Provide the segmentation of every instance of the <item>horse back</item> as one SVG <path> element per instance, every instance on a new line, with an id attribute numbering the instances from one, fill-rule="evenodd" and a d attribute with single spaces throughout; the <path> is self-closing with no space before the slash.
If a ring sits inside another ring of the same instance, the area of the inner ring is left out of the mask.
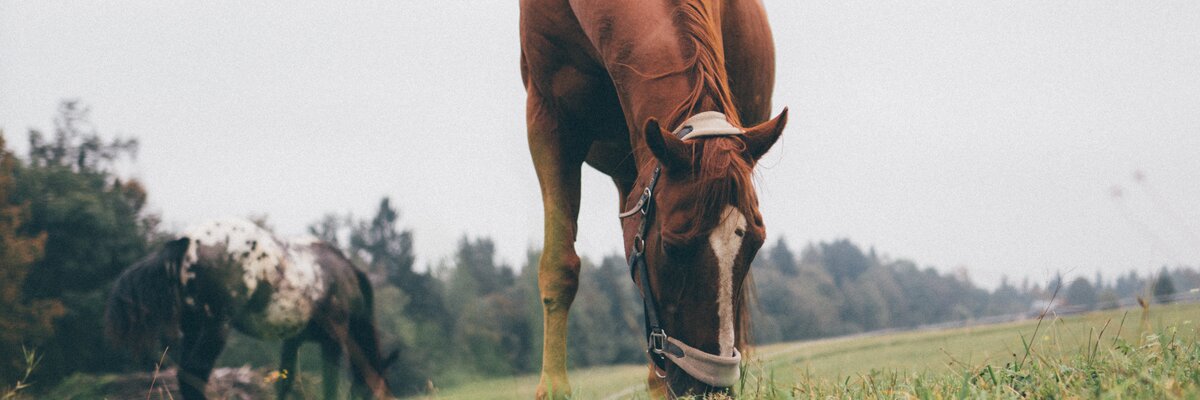
<path id="1" fill-rule="evenodd" d="M 584 126 L 602 126 L 598 139 L 608 139 L 603 134 L 615 131 L 627 134 L 627 120 L 615 127 L 593 119 L 613 117 L 608 113 L 596 111 L 615 107 L 618 115 L 630 112 L 629 93 L 665 81 L 648 77 L 686 67 L 694 50 L 689 43 L 689 34 L 681 31 L 678 21 L 681 7 L 686 7 L 688 2 L 705 3 L 706 8 L 717 10 L 719 22 L 717 37 L 721 38 L 730 90 L 743 124 L 755 124 L 769 119 L 775 61 L 774 44 L 765 10 L 760 0 L 521 0 L 522 79 L 527 89 L 549 99 L 556 111 L 570 119 L 575 115 Z M 677 88 L 655 87 L 649 91 L 670 92 Z"/>
<path id="2" fill-rule="evenodd" d="M 320 243 L 314 240 L 286 242 L 278 240 L 269 232 L 247 221 L 236 219 L 224 219 L 211 221 L 188 229 L 185 235 L 191 240 L 181 270 L 185 306 L 228 319 L 241 331 L 249 335 L 265 339 L 276 339 L 294 336 L 302 331 L 311 319 L 318 304 L 328 295 L 331 277 L 321 263 Z"/>

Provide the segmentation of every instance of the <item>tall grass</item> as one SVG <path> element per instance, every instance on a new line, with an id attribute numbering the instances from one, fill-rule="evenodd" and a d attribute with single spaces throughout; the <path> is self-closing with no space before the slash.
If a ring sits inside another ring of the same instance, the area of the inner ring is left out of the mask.
<path id="1" fill-rule="evenodd" d="M 36 350 L 28 350 L 22 346 L 22 353 L 24 357 L 25 369 L 22 377 L 15 382 L 12 387 L 6 387 L 2 395 L 0 395 L 0 400 L 13 400 L 22 398 L 22 392 L 29 388 L 31 384 L 29 380 L 30 376 L 40 360 L 40 356 L 36 355 Z"/>
<path id="2" fill-rule="evenodd" d="M 1200 399 L 1200 346 L 1195 328 L 1189 320 L 1151 330 L 1142 330 L 1131 338 L 1121 337 L 1121 331 L 1126 329 L 1124 313 L 1119 322 L 1108 319 L 1101 326 L 1091 327 L 1084 337 L 1054 318 L 1045 324 L 1052 333 L 1020 338 L 1024 348 L 1002 364 L 994 362 L 965 363 L 946 352 L 946 369 L 942 371 L 871 370 L 865 373 L 830 379 L 806 374 L 785 383 L 778 379 L 776 370 L 765 367 L 761 361 L 746 367 L 743 380 L 737 389 L 738 397 L 753 399 L 819 399 L 838 398 L 942 399 L 985 398 L 1014 399 L 1037 398 Z M 1083 342 L 1070 346 L 1068 337 L 1083 337 Z M 1142 321 L 1149 321 L 1149 308 L 1144 306 Z M 1033 332 L 1038 332 L 1044 325 L 1039 321 Z"/>

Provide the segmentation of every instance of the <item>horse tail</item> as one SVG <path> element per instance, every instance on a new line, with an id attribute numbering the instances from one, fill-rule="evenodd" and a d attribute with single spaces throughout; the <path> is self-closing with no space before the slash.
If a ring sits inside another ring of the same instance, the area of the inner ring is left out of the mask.
<path id="1" fill-rule="evenodd" d="M 105 332 L 110 341 L 119 346 L 127 349 L 141 351 L 146 349 L 165 333 L 169 336 L 177 330 L 181 306 L 179 292 L 180 287 L 178 278 L 180 263 L 189 243 L 187 238 L 170 242 L 161 250 L 148 256 L 124 271 L 116 281 L 108 297 L 105 314 Z"/>
<path id="2" fill-rule="evenodd" d="M 374 316 L 374 297 L 373 288 L 368 276 L 362 271 L 357 268 L 353 268 L 353 270 L 357 279 L 358 287 L 364 301 L 366 312 L 366 317 L 373 320 Z"/>
<path id="3" fill-rule="evenodd" d="M 367 275 L 357 268 L 353 268 L 364 304 L 363 308 L 365 312 L 361 315 L 352 315 L 349 322 L 350 337 L 362 352 L 373 371 L 359 371 L 366 374 L 360 378 L 366 379 L 368 385 L 377 397 L 388 392 L 386 376 L 388 367 L 398 358 L 398 350 L 393 352 L 386 357 L 381 357 L 379 338 L 374 316 L 374 295 L 372 285 Z"/>

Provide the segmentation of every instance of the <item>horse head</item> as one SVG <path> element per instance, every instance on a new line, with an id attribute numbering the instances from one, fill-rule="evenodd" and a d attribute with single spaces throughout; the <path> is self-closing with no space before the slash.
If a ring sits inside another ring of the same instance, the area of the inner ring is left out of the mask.
<path id="1" fill-rule="evenodd" d="M 634 145 L 647 147 L 652 155 L 639 169 L 640 192 L 633 192 L 626 204 L 637 202 L 640 213 L 626 212 L 624 222 L 624 235 L 634 278 L 646 302 L 648 351 L 655 375 L 665 380 L 670 395 L 701 394 L 726 391 L 739 379 L 740 350 L 747 342 L 749 311 L 745 306 L 744 285 L 753 258 L 765 239 L 765 230 L 752 180 L 753 166 L 778 139 L 786 122 L 786 109 L 777 118 L 750 128 L 737 128 L 728 123 L 723 114 L 712 112 L 697 114 L 672 133 L 661 128 L 657 120 L 649 119 L 640 135 L 634 135 Z"/>
<path id="2" fill-rule="evenodd" d="M 179 288 L 180 267 L 183 262 L 188 243 L 186 238 L 166 243 L 162 249 L 148 255 L 123 271 L 115 283 L 108 297 L 105 312 L 105 333 L 109 340 L 117 346 L 132 351 L 136 359 L 148 359 L 147 355 L 152 352 L 151 348 L 161 338 L 171 342 L 178 340 L 179 334 L 177 326 L 180 317 Z"/>

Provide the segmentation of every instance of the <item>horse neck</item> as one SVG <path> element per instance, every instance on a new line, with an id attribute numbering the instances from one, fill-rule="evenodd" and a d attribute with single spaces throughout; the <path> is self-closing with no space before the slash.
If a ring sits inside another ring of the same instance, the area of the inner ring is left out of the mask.
<path id="1" fill-rule="evenodd" d="M 643 130 L 648 118 L 657 118 L 664 129 L 674 129 L 689 116 L 706 111 L 717 111 L 726 114 L 736 126 L 741 124 L 733 101 L 726 74 L 721 26 L 721 0 L 683 0 L 670 2 L 639 1 L 631 2 L 614 2 L 619 6 L 580 12 L 582 26 L 597 30 L 588 34 L 597 46 L 619 95 L 629 130 Z M 650 161 L 648 149 L 634 144 L 635 155 L 642 167 Z"/>

